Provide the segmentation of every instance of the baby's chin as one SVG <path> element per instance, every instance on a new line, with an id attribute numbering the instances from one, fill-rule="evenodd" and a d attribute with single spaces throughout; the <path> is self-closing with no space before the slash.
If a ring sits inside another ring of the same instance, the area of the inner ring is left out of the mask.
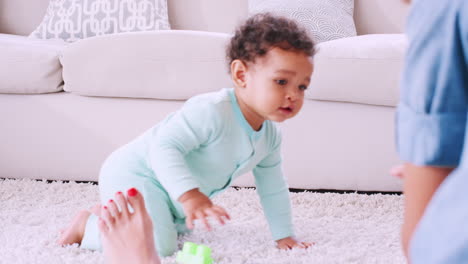
<path id="1" fill-rule="evenodd" d="M 267 119 L 271 121 L 280 123 L 292 118 L 296 116 L 298 114 L 296 113 L 292 113 L 288 116 L 272 116 L 269 118 Z"/>

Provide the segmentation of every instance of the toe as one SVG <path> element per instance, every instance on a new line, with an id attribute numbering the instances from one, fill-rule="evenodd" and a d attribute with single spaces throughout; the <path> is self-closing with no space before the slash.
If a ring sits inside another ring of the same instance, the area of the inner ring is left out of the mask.
<path id="1" fill-rule="evenodd" d="M 101 212 L 101 217 L 105 223 L 108 227 L 109 228 L 113 227 L 114 223 L 115 223 L 115 219 L 111 213 L 108 207 L 107 206 L 103 206 Z"/>
<path id="2" fill-rule="evenodd" d="M 117 218 L 120 216 L 119 208 L 117 206 L 116 202 L 112 199 L 110 199 L 107 204 L 107 208 L 111 215 Z"/>
<path id="3" fill-rule="evenodd" d="M 128 201 L 129 203 L 135 211 L 136 212 L 141 212 L 146 210 L 145 207 L 144 199 L 140 192 L 135 188 L 132 188 L 127 191 Z"/>
<path id="4" fill-rule="evenodd" d="M 98 227 L 101 233 L 102 234 L 106 235 L 108 233 L 109 229 L 109 228 L 106 221 L 103 218 L 99 217 L 98 223 Z"/>
<path id="5" fill-rule="evenodd" d="M 122 192 L 118 192 L 115 196 L 115 199 L 120 209 L 122 217 L 128 217 L 129 213 L 128 204 L 127 200 L 125 196 Z"/>

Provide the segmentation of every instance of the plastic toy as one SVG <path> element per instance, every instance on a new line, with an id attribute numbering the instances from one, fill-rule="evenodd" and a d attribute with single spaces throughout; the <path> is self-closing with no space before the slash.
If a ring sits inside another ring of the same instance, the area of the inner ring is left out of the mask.
<path id="1" fill-rule="evenodd" d="M 208 247 L 204 245 L 198 245 L 192 242 L 185 242 L 183 248 L 183 250 L 178 252 L 176 258 L 177 263 L 184 264 L 211 264 L 213 263 L 213 259 L 211 257 L 211 249 Z"/>

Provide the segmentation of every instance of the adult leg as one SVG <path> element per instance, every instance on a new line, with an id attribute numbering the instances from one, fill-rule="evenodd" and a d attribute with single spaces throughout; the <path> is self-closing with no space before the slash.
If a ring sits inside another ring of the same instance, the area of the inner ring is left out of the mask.
<path id="1" fill-rule="evenodd" d="M 468 169 L 467 165 L 462 166 L 452 173 L 440 186 L 434 195 L 418 225 L 410 242 L 410 262 L 414 264 L 425 263 L 423 264 L 440 263 L 467 263 L 468 259 L 468 226 L 466 222 L 468 218 Z"/>
<path id="2" fill-rule="evenodd" d="M 405 199 L 404 220 L 402 228 L 402 242 L 405 255 L 408 256 L 408 245 L 414 231 L 427 206 L 433 195 L 439 186 L 453 169 L 451 168 L 441 168 L 425 166 L 417 166 L 410 164 L 405 164 L 404 169 L 404 189 Z"/>

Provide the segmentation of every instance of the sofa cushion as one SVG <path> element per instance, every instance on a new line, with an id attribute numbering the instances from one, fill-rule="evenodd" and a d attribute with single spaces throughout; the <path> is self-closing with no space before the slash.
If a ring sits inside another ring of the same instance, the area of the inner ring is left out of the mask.
<path id="1" fill-rule="evenodd" d="M 62 90 L 62 69 L 59 60 L 60 53 L 64 46 L 64 43 L 60 42 L 40 40 L 32 40 L 26 37 L 6 34 L 0 34 L 0 93 L 37 94 L 44 93 L 57 92 Z"/>
<path id="2" fill-rule="evenodd" d="M 72 44 L 64 51 L 61 61 L 63 66 L 64 86 L 64 91 L 90 96 L 145 98 L 185 100 L 197 94 L 207 92 L 219 90 L 220 88 L 232 86 L 225 61 L 225 43 L 231 38 L 229 34 L 191 31 L 175 31 L 168 31 L 125 33 L 89 38 Z"/>
<path id="3" fill-rule="evenodd" d="M 386 106 L 396 106 L 399 95 L 399 81 L 404 59 L 404 55 L 407 45 L 406 37 L 402 34 L 373 34 L 341 39 L 320 43 L 317 47 L 317 53 L 314 59 L 315 66 L 310 86 L 305 97 L 309 99 L 350 102 Z"/>

